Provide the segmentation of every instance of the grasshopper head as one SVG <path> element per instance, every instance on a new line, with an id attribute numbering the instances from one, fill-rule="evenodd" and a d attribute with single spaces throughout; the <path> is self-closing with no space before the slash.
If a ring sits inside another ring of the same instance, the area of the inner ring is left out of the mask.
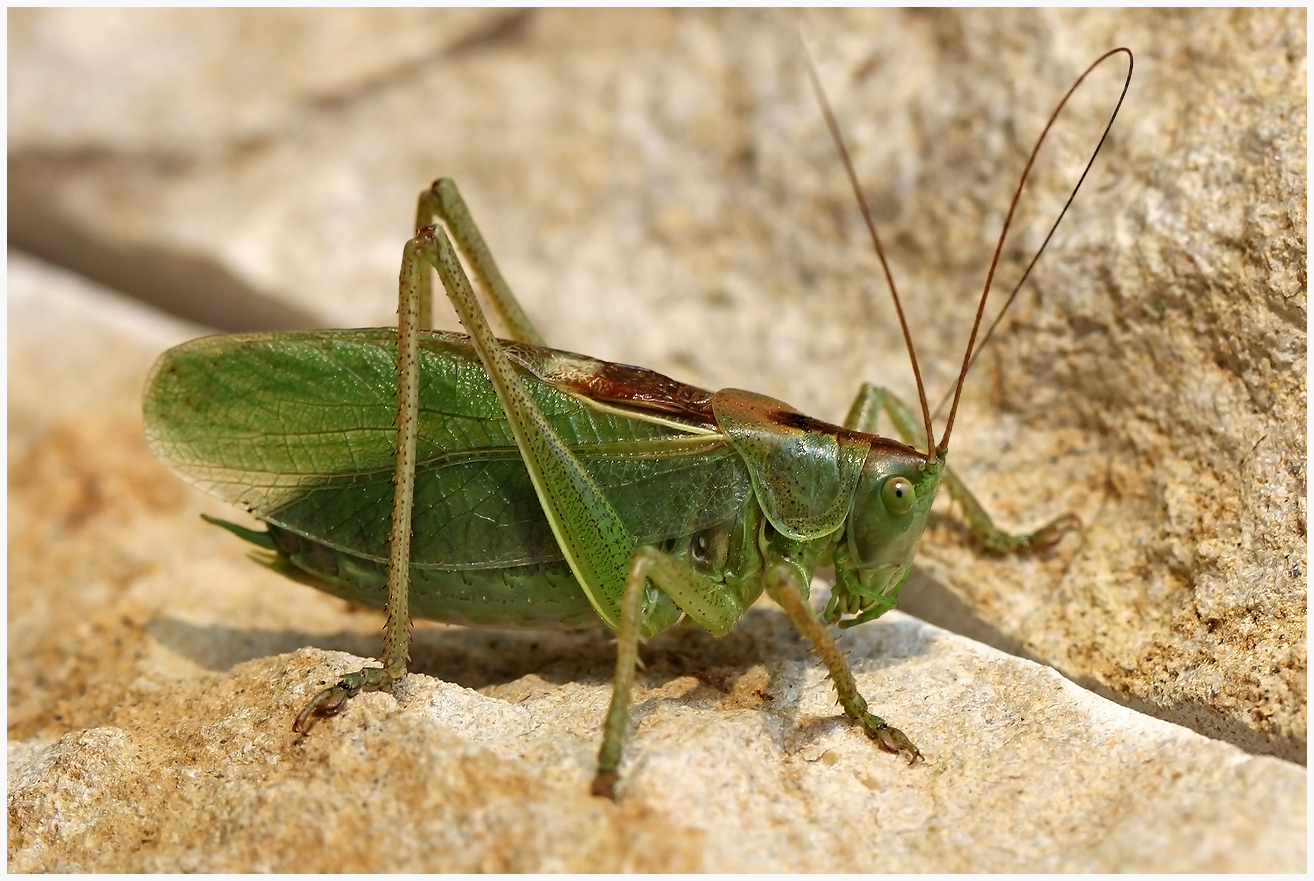
<path id="1" fill-rule="evenodd" d="M 907 577 L 943 472 L 945 455 L 940 450 L 932 457 L 892 441 L 878 440 L 871 448 L 858 483 L 843 542 L 836 552 L 836 584 L 823 617 L 832 622 L 847 614 L 859 617 L 842 622 L 843 627 L 873 619 L 894 607 L 899 592 Z"/>
<path id="2" fill-rule="evenodd" d="M 946 451 L 969 367 L 973 362 L 986 305 L 1016 208 L 1043 142 L 1073 93 L 1096 68 L 1114 55 L 1127 55 L 1128 69 L 1121 95 L 1085 168 L 1049 232 L 981 341 L 984 346 L 1052 237 L 1105 142 L 1130 85 L 1133 63 L 1131 50 L 1120 47 L 1105 53 L 1084 71 L 1057 105 L 1032 149 L 1009 205 L 987 274 L 941 440 L 925 455 L 903 445 L 878 439 L 872 446 L 863 469 L 847 524 L 845 538 L 834 551 L 837 582 L 823 616 L 828 623 L 838 621 L 845 615 L 857 615 L 840 622 L 845 627 L 875 618 L 892 608 L 908 573 L 928 513 L 944 471 Z M 848 152 L 810 57 L 808 69 L 814 90 L 890 290 L 916 382 L 928 448 L 934 437 L 932 418 L 910 331 L 874 222 Z M 1046 527 L 1041 541 L 1051 542 L 1071 520 L 1067 517 Z"/>

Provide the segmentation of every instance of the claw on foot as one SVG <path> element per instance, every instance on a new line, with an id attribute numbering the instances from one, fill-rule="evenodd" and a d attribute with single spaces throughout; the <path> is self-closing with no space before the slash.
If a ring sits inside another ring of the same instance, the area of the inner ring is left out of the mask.
<path id="1" fill-rule="evenodd" d="M 606 798 L 612 801 L 617 801 L 615 789 L 619 778 L 618 771 L 606 771 L 599 769 L 596 774 L 590 791 L 593 796 Z"/>
<path id="2" fill-rule="evenodd" d="M 881 719 L 870 714 L 866 714 L 863 723 L 864 730 L 868 737 L 876 742 L 879 747 L 884 751 L 895 754 L 904 754 L 908 756 L 908 764 L 911 765 L 923 759 L 919 750 L 902 731 L 889 725 Z"/>
<path id="3" fill-rule="evenodd" d="M 1043 527 L 1034 534 L 1030 543 L 1030 549 L 1037 551 L 1045 550 L 1055 545 L 1067 532 L 1080 530 L 1082 526 L 1081 520 L 1074 514 L 1068 513 L 1056 519 Z"/>
<path id="4" fill-rule="evenodd" d="M 986 550 L 997 555 L 1041 553 L 1057 544 L 1067 532 L 1080 530 L 1082 526 L 1080 519 L 1074 514 L 1068 512 L 1042 527 L 1034 533 L 1013 535 L 998 529 L 992 529 L 980 535 L 979 539 Z"/>
<path id="5" fill-rule="evenodd" d="M 320 691 L 300 713 L 293 724 L 293 731 L 306 736 L 320 718 L 337 715 L 349 700 L 359 694 L 359 687 L 352 687 L 344 680 L 329 688 Z"/>
<path id="6" fill-rule="evenodd" d="M 293 724 L 293 730 L 302 735 L 308 734 L 319 718 L 333 716 L 340 713 L 348 701 L 363 691 L 385 690 L 391 686 L 394 680 L 381 668 L 366 668 L 345 675 L 333 686 L 320 691 L 300 713 Z"/>

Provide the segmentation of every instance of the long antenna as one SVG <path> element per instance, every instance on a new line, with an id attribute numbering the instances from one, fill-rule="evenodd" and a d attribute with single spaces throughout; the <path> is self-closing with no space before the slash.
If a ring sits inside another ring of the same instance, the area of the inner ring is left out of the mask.
<path id="1" fill-rule="evenodd" d="M 895 307 L 912 366 L 923 412 L 928 450 L 928 459 L 934 455 L 931 445 L 934 437 L 930 411 L 913 343 L 898 293 L 881 244 L 872 215 L 862 191 L 848 151 L 836 120 L 822 86 L 810 52 L 800 33 L 800 41 L 803 45 L 813 90 L 820 105 L 833 141 L 847 175 L 885 276 Z"/>
<path id="2" fill-rule="evenodd" d="M 976 352 L 976 339 L 982 320 L 988 296 L 1010 226 L 1024 186 L 1045 139 L 1067 102 L 1088 76 L 1107 59 L 1118 54 L 1126 54 L 1129 64 L 1127 75 L 1121 94 L 1101 137 L 1080 178 L 1041 246 L 1011 293 L 999 315 L 991 325 L 981 345 L 985 345 L 1055 232 L 1085 179 L 1107 138 L 1129 88 L 1134 64 L 1133 53 L 1124 46 L 1106 52 L 1090 65 L 1072 85 L 1051 114 L 1040 136 L 1032 149 L 1011 201 L 988 272 L 954 395 L 946 427 L 937 449 L 945 451 L 955 418 L 965 379 Z"/>

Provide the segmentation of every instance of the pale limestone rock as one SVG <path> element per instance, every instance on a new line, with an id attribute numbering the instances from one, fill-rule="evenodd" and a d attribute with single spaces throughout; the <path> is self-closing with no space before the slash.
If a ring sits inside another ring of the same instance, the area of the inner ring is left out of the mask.
<path id="1" fill-rule="evenodd" d="M 651 677 L 636 709 L 630 780 L 619 806 L 588 796 L 597 720 L 605 708 L 604 664 L 597 664 L 589 682 L 554 685 L 529 677 L 510 684 L 514 704 L 425 676 L 411 677 L 400 697 L 364 695 L 342 716 L 302 740 L 285 724 L 313 683 L 361 662 L 352 656 L 307 649 L 132 693 L 110 726 L 78 731 L 43 746 L 10 747 L 10 870 L 189 871 L 290 870 L 713 871 L 1157 871 L 1298 870 L 1304 867 L 1304 768 L 1255 756 L 1094 697 L 1048 670 L 898 615 L 851 642 L 865 685 L 886 690 L 890 712 L 926 711 L 919 719 L 928 761 L 912 767 L 879 752 L 835 716 L 828 686 L 794 641 L 776 638 L 765 646 L 761 663 L 772 673 L 757 707 L 737 707 L 730 692 Z M 747 628 L 758 636 L 783 636 L 777 614 L 756 613 Z"/>
<path id="2" fill-rule="evenodd" d="M 1256 756 L 1098 698 L 1046 669 L 897 614 L 846 633 L 843 642 L 862 687 L 880 711 L 913 733 L 927 760 L 913 767 L 877 750 L 839 716 L 830 683 L 782 614 L 765 605 L 721 641 L 689 627 L 669 631 L 645 648 L 619 807 L 587 795 L 614 651 L 605 630 L 573 634 L 501 633 L 422 625 L 416 636 L 414 674 L 397 695 L 365 695 L 304 739 L 290 732 L 290 720 L 315 690 L 363 659 L 324 648 L 377 652 L 379 617 L 286 581 L 245 561 L 232 539 L 194 516 L 214 504 L 178 484 L 149 458 L 139 434 L 138 389 L 153 354 L 188 331 L 21 257 L 10 257 L 9 869 L 17 871 L 584 870 L 1234 870 L 1303 868 L 1305 768 Z"/>
<path id="3" fill-rule="evenodd" d="M 389 323 L 396 271 L 416 192 L 437 174 L 456 176 L 526 308 L 555 345 L 655 368 L 710 387 L 750 387 L 837 420 L 863 377 L 913 397 L 901 342 L 802 70 L 791 18 L 779 13 L 427 13 L 47 11 L 10 14 L 10 240 L 143 297 L 222 327 Z M 988 253 L 1023 155 L 1049 107 L 1086 62 L 1117 43 L 1137 50 L 1137 77 L 1107 149 L 1036 277 L 970 381 L 950 457 L 1005 524 L 1021 528 L 1074 509 L 1087 528 L 1039 560 L 982 559 L 947 518 L 928 531 L 904 607 L 1054 667 L 1095 690 L 1251 751 L 1306 760 L 1305 408 L 1305 21 L 1298 11 L 1234 12 L 816 13 L 804 22 L 892 257 L 933 396 L 952 381 Z M 33 300 L 10 300 L 10 733 L 18 751 L 114 725 L 127 740 L 93 737 L 92 745 L 150 742 L 115 714 L 186 705 L 194 681 L 310 644 L 368 656 L 378 651 L 376 629 L 331 600 L 258 572 L 196 512 L 224 513 L 166 475 L 141 448 L 137 394 L 153 355 L 194 332 L 58 306 L 57 282 L 38 276 Z M 878 811 L 883 824 L 931 829 L 999 858 L 937 862 L 864 826 L 856 867 L 1210 867 L 1211 852 L 1169 847 L 1150 833 L 1178 834 L 1177 802 L 1153 817 L 1105 808 L 1078 847 L 1043 849 L 1068 834 L 996 817 L 1002 832 L 944 831 L 989 806 L 931 787 Z M 538 725 L 578 739 L 544 750 L 588 767 L 607 667 L 605 636 L 593 635 L 581 666 L 559 660 L 580 650 L 565 637 L 499 637 L 524 654 L 512 662 L 483 646 L 493 635 L 424 630 L 416 654 L 422 670 L 512 700 L 538 694 L 540 668 L 570 667 L 545 683 L 569 722 Z M 735 705 L 754 712 L 725 734 L 736 758 L 758 740 L 809 739 L 806 725 L 761 720 L 789 691 L 761 649 L 790 641 L 780 620 L 740 650 L 697 640 L 698 652 L 725 652 L 709 674 L 660 660 L 644 684 L 664 699 Z M 774 808 L 767 772 L 740 770 L 702 731 L 700 758 L 647 747 L 642 720 L 631 744 L 636 802 L 646 767 L 683 762 L 763 783 L 762 804 Z M 261 867 L 259 860 L 100 864 L 13 842 L 10 867 L 66 867 Z M 674 839 L 656 819 L 598 847 L 655 869 Z M 1110 70 L 1079 101 L 1070 149 L 1087 151 L 1117 87 Z M 1200 788 L 1230 798 L 1228 786 L 1283 790 L 1290 766 L 1238 759 L 1245 770 Z M 716 856 L 735 846 L 713 827 L 669 868 L 746 866 Z M 902 662 L 869 686 L 879 710 L 901 721 L 898 689 L 911 674 Z M 971 718 L 914 737 L 947 763 Z M 280 732 L 295 703 L 290 683 L 252 688 L 283 703 L 265 714 Z M 825 689 L 810 681 L 826 729 L 859 753 L 868 746 L 830 717 Z M 1064 187 L 1051 173 L 1036 180 L 1040 215 L 1057 209 Z M 914 698 L 917 718 L 951 697 L 940 675 Z M 1052 775 L 1062 818 L 1089 781 Z M 1024 225 L 1002 277 L 1012 278 L 1040 233 Z M 1089 756 L 1089 722 L 1058 727 L 1079 755 Z M 1246 848 L 1215 867 L 1259 868 Z M 1234 833 L 1219 816 L 1208 847 Z M 720 791 L 700 773 L 680 786 Z M 359 856 L 358 838 L 330 839 Z M 1040 712 L 1021 697 L 1013 716 Z"/>

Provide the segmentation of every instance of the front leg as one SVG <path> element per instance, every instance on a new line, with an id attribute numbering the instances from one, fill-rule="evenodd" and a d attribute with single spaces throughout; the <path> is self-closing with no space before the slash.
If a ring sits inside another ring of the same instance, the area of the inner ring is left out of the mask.
<path id="1" fill-rule="evenodd" d="M 961 507 L 968 524 L 976 538 L 989 552 L 1001 554 L 1044 550 L 1056 544 L 1065 533 L 1080 528 L 1081 522 L 1073 513 L 1064 514 L 1032 533 L 1012 534 L 998 528 L 981 504 L 951 468 L 946 467 L 943 480 L 951 496 Z M 907 444 L 926 449 L 925 430 L 919 423 L 914 413 L 888 390 L 864 383 L 845 420 L 845 427 L 869 434 L 877 434 L 879 415 L 883 412 L 887 414 L 899 435 Z"/>
<path id="2" fill-rule="evenodd" d="M 828 671 L 833 682 L 841 705 L 848 716 L 861 724 L 864 733 L 884 751 L 908 756 L 909 765 L 921 760 L 921 753 L 905 734 L 868 710 L 868 704 L 859 692 L 851 670 L 841 651 L 830 637 L 805 598 L 807 583 L 799 569 L 786 562 L 777 562 L 766 571 L 764 584 L 767 593 L 789 616 L 797 628 L 811 643 Z"/>

